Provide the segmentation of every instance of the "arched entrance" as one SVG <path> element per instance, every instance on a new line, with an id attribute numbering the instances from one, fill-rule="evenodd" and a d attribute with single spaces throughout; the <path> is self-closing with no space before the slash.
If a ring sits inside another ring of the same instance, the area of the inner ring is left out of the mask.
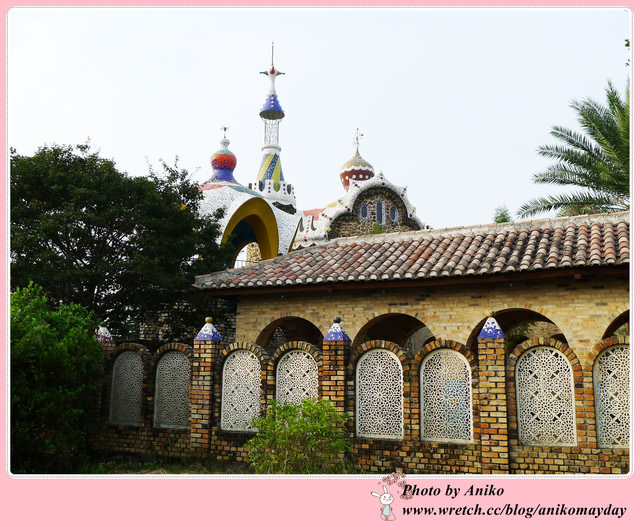
<path id="1" fill-rule="evenodd" d="M 320 348 L 322 347 L 323 338 L 323 334 L 314 324 L 303 318 L 290 316 L 281 318 L 274 321 L 263 329 L 256 340 L 257 344 L 266 350 L 272 352 L 284 343 L 294 341 L 301 341 L 306 342 Z"/>
<path id="2" fill-rule="evenodd" d="M 357 348 L 364 342 L 371 340 L 383 340 L 390 341 L 409 352 L 415 352 L 421 348 L 424 344 L 435 338 L 433 334 L 427 326 L 417 318 L 406 314 L 398 313 L 391 313 L 382 315 L 371 320 L 364 325 L 353 340 L 353 349 Z"/>
<path id="3" fill-rule="evenodd" d="M 278 255 L 279 238 L 277 222 L 270 206 L 263 199 L 256 197 L 245 202 L 236 210 L 227 223 L 222 238 L 223 243 L 229 241 L 235 249 L 230 267 L 234 266 L 238 254 L 243 247 L 250 243 L 255 242 L 259 245 L 261 257 L 266 260 Z"/>

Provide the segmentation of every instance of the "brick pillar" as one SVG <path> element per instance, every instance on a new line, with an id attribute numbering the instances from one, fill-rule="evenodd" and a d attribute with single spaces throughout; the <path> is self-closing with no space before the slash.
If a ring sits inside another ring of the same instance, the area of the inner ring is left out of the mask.
<path id="1" fill-rule="evenodd" d="M 344 331 L 340 323 L 341 321 L 340 317 L 336 317 L 331 328 L 323 340 L 323 350 L 322 367 L 320 373 L 320 398 L 331 400 L 340 412 L 345 412 L 346 406 L 346 359 L 351 349 L 351 339 Z"/>
<path id="2" fill-rule="evenodd" d="M 491 473 L 496 474 L 509 472 L 509 451 L 506 383 L 506 360 L 505 337 L 495 318 L 489 317 L 486 322 L 478 338 L 479 399 L 480 409 L 481 467 L 483 473 Z"/>
<path id="3" fill-rule="evenodd" d="M 212 323 L 212 318 L 208 316 L 203 327 L 194 340 L 190 394 L 191 417 L 190 422 L 190 454 L 207 458 L 210 448 L 213 400 L 212 386 L 213 387 L 214 364 L 224 346 L 221 336 Z"/>
<path id="4" fill-rule="evenodd" d="M 116 347 L 115 341 L 106 327 L 100 326 L 97 331 L 96 337 L 102 346 L 102 354 L 103 352 L 102 363 L 104 368 L 102 385 L 96 399 L 94 411 L 96 420 L 101 421 L 103 416 L 108 419 L 110 401 L 107 400 L 107 395 L 110 393 L 111 387 L 113 361 L 112 360 L 115 353 Z"/>

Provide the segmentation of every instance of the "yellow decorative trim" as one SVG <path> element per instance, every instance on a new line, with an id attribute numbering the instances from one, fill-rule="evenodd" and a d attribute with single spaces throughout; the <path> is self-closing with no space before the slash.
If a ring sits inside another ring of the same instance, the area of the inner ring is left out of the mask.
<path id="1" fill-rule="evenodd" d="M 262 258 L 267 260 L 278 255 L 279 239 L 278 228 L 274 213 L 269 205 L 263 199 L 255 197 L 242 204 L 234 213 L 228 222 L 224 231 L 222 239 L 224 244 L 240 222 L 244 220 L 249 224 L 255 234 Z"/>

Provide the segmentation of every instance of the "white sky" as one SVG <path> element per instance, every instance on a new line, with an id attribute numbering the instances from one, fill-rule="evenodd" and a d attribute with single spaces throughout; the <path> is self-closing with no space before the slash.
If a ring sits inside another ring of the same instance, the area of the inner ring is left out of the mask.
<path id="1" fill-rule="evenodd" d="M 171 162 L 176 157 L 198 183 L 210 177 L 209 157 L 218 149 L 222 125 L 229 126 L 230 148 L 238 158 L 235 178 L 244 185 L 255 180 L 261 159 L 263 124 L 258 114 L 268 92 L 268 79 L 259 73 L 271 64 L 271 41 L 275 40 L 275 66 L 286 74 L 277 78 L 277 93 L 286 115 L 279 128 L 284 178 L 294 185 L 299 209 L 320 208 L 342 196 L 339 167 L 353 155 L 355 128 L 364 131 L 360 154 L 394 184 L 405 186 L 422 222 L 438 228 L 491 222 L 495 208 L 505 204 L 513 213 L 527 199 L 563 189 L 531 184 L 530 177 L 550 164 L 536 153 L 537 146 L 555 142 L 548 132 L 553 124 L 579 128 L 568 101 L 590 97 L 603 102 L 608 79 L 623 93 L 630 71 L 624 40 L 630 37 L 631 12 L 621 9 L 185 9 L 13 8 L 8 16 L 8 144 L 27 156 L 46 143 L 77 144 L 87 141 L 129 175 L 146 175 L 148 161 L 157 167 L 159 158 Z"/>

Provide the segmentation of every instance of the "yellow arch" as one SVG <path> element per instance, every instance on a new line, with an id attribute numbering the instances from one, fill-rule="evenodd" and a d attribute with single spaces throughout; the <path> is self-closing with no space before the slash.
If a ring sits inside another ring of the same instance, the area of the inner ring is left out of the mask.
<path id="1" fill-rule="evenodd" d="M 224 243 L 242 220 L 246 221 L 250 226 L 255 234 L 257 242 L 260 248 L 261 255 L 263 259 L 269 259 L 277 256 L 279 245 L 279 238 L 277 222 L 274 214 L 270 206 L 262 198 L 254 197 L 242 204 L 234 213 L 228 222 L 225 228 L 222 239 Z"/>

